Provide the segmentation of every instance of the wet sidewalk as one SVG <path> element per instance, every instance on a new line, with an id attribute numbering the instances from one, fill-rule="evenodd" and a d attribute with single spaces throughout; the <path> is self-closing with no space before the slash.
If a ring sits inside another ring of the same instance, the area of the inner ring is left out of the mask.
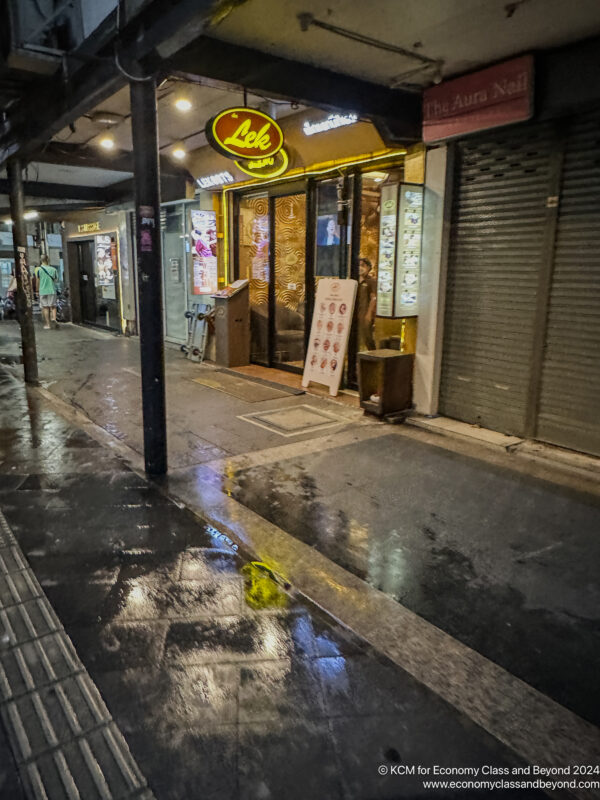
<path id="1" fill-rule="evenodd" d="M 1 449 L 0 454 L 0 507 L 22 550 L 125 739 L 156 798 L 257 798 L 406 798 L 431 796 L 418 776 L 382 775 L 396 765 L 515 766 L 519 761 L 488 734 L 406 673 L 258 566 L 252 566 L 227 536 L 169 500 L 161 491 L 57 413 L 0 366 Z M 36 761 L 36 750 L 20 760 L 13 718 L 0 698 L 2 719 L 23 773 Z M 56 745 L 46 726 L 37 745 L 43 755 L 51 754 Z M 496 791 L 497 797 L 536 798 L 535 791 Z M 16 649 L 13 642 L 0 651 L 0 664 L 5 670 Z M 14 608 L 14 598 L 0 592 L 0 608 Z M 436 797 L 463 797 L 461 792 L 443 790 Z M 488 791 L 472 791 L 470 797 L 488 797 Z M 17 776 L 7 770 L 10 792 Z"/>
<path id="2" fill-rule="evenodd" d="M 226 535 L 278 571 L 304 594 L 362 636 L 380 654 L 435 694 L 526 761 L 553 765 L 600 756 L 596 665 L 600 660 L 600 585 L 597 572 L 600 489 L 590 477 L 555 469 L 472 443 L 452 441 L 421 430 L 383 425 L 348 407 L 184 360 L 176 350 L 167 350 L 167 378 L 170 473 L 152 495 L 189 508 L 202 518 L 211 543 L 181 540 L 177 559 L 161 538 L 139 548 L 165 550 L 165 561 L 148 565 L 148 575 L 162 574 L 161 590 L 145 585 L 144 562 L 131 561 L 134 606 L 106 618 L 114 625 L 137 631 L 147 615 L 153 619 L 134 651 L 147 650 L 158 674 L 179 662 L 171 656 L 168 621 L 200 613 L 183 598 L 181 617 L 164 610 L 160 592 L 179 597 L 173 586 L 180 583 L 187 591 L 186 551 L 215 549 L 214 532 Z M 109 448 L 96 448 L 98 459 L 141 468 L 138 342 L 72 326 L 39 336 L 40 370 L 45 389 L 33 396 L 91 434 L 90 445 L 64 447 L 48 457 L 47 470 L 79 469 L 80 456 L 101 441 Z M 76 578 L 82 589 L 89 584 L 101 595 L 92 612 L 100 618 L 117 605 L 112 587 L 128 565 L 117 558 L 119 546 L 130 555 L 133 548 L 114 518 L 100 508 L 98 528 L 85 516 L 96 541 L 109 532 L 111 563 Z M 225 574 L 246 607 L 240 564 Z M 74 613 L 69 600 L 52 597 L 54 574 L 46 576 L 50 596 L 68 615 Z M 85 646 L 88 618 L 68 621 Z M 239 736 L 247 719 L 237 713 L 235 753 L 242 753 Z M 311 644 L 304 658 L 322 663 L 318 643 Z M 76 510 L 57 511 L 57 525 L 78 517 Z M 123 515 L 142 525 L 136 518 L 139 497 Z M 327 709 L 327 693 L 319 677 L 320 707 Z M 20 367 L 6 369 L 20 384 Z M 111 639 L 116 653 L 121 653 L 121 638 Z M 133 690 L 143 682 L 134 671 Z M 228 664 L 239 661 L 228 652 Z"/>
<path id="3" fill-rule="evenodd" d="M 563 484 L 548 469 L 515 461 L 508 452 L 492 454 L 477 445 L 453 443 L 420 430 L 385 426 L 352 409 L 313 396 L 292 394 L 185 360 L 177 350 L 167 349 L 167 379 L 170 476 L 167 489 L 191 507 L 210 515 L 215 501 L 203 499 L 208 484 L 302 542 L 585 719 L 599 724 L 600 695 L 595 665 L 600 662 L 600 581 L 595 566 L 600 560 L 600 486 L 574 478 Z M 40 332 L 40 376 L 51 394 L 77 409 L 139 457 L 142 452 L 138 342 L 74 326 L 63 326 L 58 332 Z M 260 557 L 278 557 L 266 548 Z M 0 329 L 0 336 L 10 334 L 11 327 Z"/>

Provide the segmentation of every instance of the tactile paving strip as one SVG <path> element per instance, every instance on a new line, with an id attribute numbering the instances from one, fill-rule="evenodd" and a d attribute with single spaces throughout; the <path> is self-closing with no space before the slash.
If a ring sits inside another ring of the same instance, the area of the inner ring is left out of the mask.
<path id="1" fill-rule="evenodd" d="M 153 796 L 127 745 L 35 577 L 28 565 L 4 516 L 0 510 L 0 711 L 27 796 L 33 800 L 123 800 L 130 798 L 153 800 Z"/>

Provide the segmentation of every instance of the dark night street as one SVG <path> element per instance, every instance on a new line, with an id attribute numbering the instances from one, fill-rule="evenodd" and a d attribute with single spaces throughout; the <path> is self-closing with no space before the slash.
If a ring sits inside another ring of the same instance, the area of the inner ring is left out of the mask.
<path id="1" fill-rule="evenodd" d="M 3 0 L 0 4 L 0 800 L 600 800 L 600 1 L 589 0 L 331 0 Z"/>

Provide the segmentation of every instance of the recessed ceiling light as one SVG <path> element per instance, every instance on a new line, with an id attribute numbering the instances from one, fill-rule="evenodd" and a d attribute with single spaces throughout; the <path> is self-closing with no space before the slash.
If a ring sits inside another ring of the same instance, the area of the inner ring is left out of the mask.
<path id="1" fill-rule="evenodd" d="M 179 145 L 173 148 L 172 153 L 173 157 L 178 160 L 182 160 L 187 156 L 187 152 L 183 146 Z"/>
<path id="2" fill-rule="evenodd" d="M 105 135 L 98 141 L 101 147 L 106 150 L 110 150 L 114 149 L 115 145 L 114 138 L 110 135 Z"/>
<path id="3" fill-rule="evenodd" d="M 36 210 L 31 210 L 26 212 L 23 215 L 23 219 L 28 220 L 38 219 L 39 214 Z"/>
<path id="4" fill-rule="evenodd" d="M 192 107 L 192 103 L 188 98 L 184 97 L 180 97 L 175 100 L 174 106 L 180 111 L 185 112 L 190 111 Z"/>

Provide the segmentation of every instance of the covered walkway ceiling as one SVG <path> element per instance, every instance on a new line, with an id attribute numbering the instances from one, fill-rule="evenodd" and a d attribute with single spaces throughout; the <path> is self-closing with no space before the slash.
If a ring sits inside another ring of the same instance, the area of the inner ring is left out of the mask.
<path id="1" fill-rule="evenodd" d="M 525 51 L 558 46 L 600 33 L 600 0 L 571 0 L 566 10 L 562 0 L 375 0 L 367 4 L 356 0 L 330 0 L 326 5 L 316 0 L 221 0 L 215 3 L 183 0 L 169 4 L 169 26 L 164 34 L 164 5 L 158 0 L 149 0 L 141 5 L 146 35 L 136 40 L 131 24 L 120 36 L 124 53 L 137 54 L 143 69 L 168 75 L 158 90 L 161 166 L 164 176 L 182 179 L 187 170 L 169 156 L 175 144 L 183 141 L 188 151 L 205 145 L 204 125 L 220 109 L 243 102 L 243 86 L 248 89 L 247 103 L 258 108 L 272 101 L 278 117 L 293 113 L 299 105 L 354 111 L 375 121 L 389 144 L 419 138 L 420 89 L 432 82 Z M 44 197 L 71 202 L 110 203 L 128 190 L 133 168 L 128 81 L 113 59 L 116 19 L 107 18 L 97 35 L 95 49 L 88 45 L 89 64 L 77 72 L 66 96 L 60 81 L 47 79 L 32 85 L 17 109 L 12 109 L 0 137 L 0 158 L 12 154 L 26 131 L 30 167 L 27 179 L 31 197 Z M 185 93 L 193 109 L 187 116 L 174 109 L 174 98 Z M 108 153 L 97 145 L 109 127 L 116 145 Z M 4 193 L 4 175 L 0 173 L 0 195 Z"/>
<path id="2" fill-rule="evenodd" d="M 243 0 L 237 3 L 229 2 L 233 9 L 220 23 L 209 28 L 210 36 L 232 43 L 254 48 L 289 59 L 296 60 L 384 85 L 397 85 L 403 82 L 428 86 L 432 81 L 432 70 L 425 67 L 415 73 L 420 63 L 414 59 L 345 37 L 319 25 L 339 27 L 383 43 L 394 45 L 441 63 L 442 76 L 449 77 L 528 50 L 552 48 L 600 33 L 600 3 L 596 0 L 480 0 L 373 0 L 366 2 L 346 0 Z M 312 16 L 307 18 L 303 30 L 298 17 L 303 14 Z"/>

